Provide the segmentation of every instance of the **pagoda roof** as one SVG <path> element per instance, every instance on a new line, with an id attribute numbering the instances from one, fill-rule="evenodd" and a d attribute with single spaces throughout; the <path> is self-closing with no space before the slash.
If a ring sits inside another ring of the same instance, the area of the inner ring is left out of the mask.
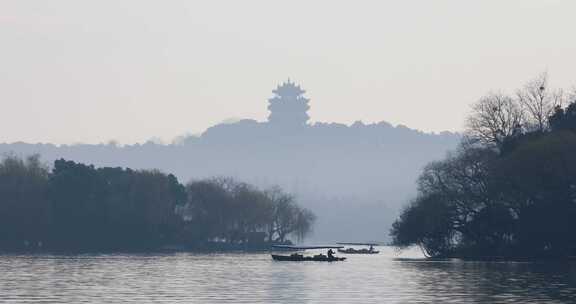
<path id="1" fill-rule="evenodd" d="M 279 85 L 276 89 L 272 91 L 275 94 L 281 96 L 294 96 L 303 95 L 306 91 L 301 88 L 300 85 L 297 85 L 289 79 L 288 80 Z"/>

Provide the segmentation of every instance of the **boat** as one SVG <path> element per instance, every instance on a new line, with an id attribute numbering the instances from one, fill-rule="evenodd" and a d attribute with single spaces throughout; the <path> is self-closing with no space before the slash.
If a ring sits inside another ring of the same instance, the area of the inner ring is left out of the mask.
<path id="1" fill-rule="evenodd" d="M 327 262 L 342 261 L 346 260 L 346 257 L 329 257 L 323 254 L 316 255 L 312 256 L 305 256 L 301 254 L 282 255 L 278 255 L 272 254 L 272 259 L 276 261 L 310 261 Z"/>
<path id="2" fill-rule="evenodd" d="M 347 249 L 340 249 L 336 250 L 340 253 L 351 254 L 379 254 L 379 251 L 375 250 L 371 250 L 363 248 L 361 249 L 349 248 L 345 248 Z"/>
<path id="3" fill-rule="evenodd" d="M 356 249 L 351 247 L 343 249 L 341 248 L 337 249 L 338 253 L 353 254 L 378 254 L 379 252 L 380 251 L 374 250 L 374 246 L 379 245 L 375 243 L 337 243 L 341 245 L 358 246 L 369 246 L 369 248 Z"/>
<path id="4" fill-rule="evenodd" d="M 298 253 L 294 253 L 289 255 L 285 255 L 271 254 L 273 261 L 306 261 L 329 262 L 343 261 L 347 259 L 344 257 L 340 257 L 332 256 L 321 254 L 310 256 L 306 256 L 302 254 Z M 296 250 L 321 249 L 341 249 L 345 247 L 341 246 L 301 246 L 279 245 L 272 246 L 276 249 L 285 250 Z"/>

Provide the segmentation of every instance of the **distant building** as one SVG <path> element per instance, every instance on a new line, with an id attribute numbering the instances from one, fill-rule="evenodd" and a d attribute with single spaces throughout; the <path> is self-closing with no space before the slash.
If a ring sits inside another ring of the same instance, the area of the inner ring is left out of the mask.
<path id="1" fill-rule="evenodd" d="M 307 112 L 310 108 L 308 104 L 309 100 L 302 95 L 306 92 L 299 86 L 289 80 L 280 85 L 273 91 L 274 95 L 269 101 L 268 109 L 270 113 L 268 120 L 270 124 L 285 127 L 289 127 L 302 126 L 306 125 L 310 117 Z"/>

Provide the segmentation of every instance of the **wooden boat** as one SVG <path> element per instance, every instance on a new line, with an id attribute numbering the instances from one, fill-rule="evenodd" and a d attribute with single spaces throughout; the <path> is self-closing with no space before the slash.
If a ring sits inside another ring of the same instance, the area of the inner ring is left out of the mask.
<path id="1" fill-rule="evenodd" d="M 375 243 L 337 243 L 342 245 L 363 246 L 371 246 L 367 249 L 365 248 L 359 249 L 351 248 L 341 249 L 337 249 L 339 253 L 352 254 L 377 254 L 380 252 L 376 250 L 374 250 L 373 246 L 379 245 Z"/>
<path id="2" fill-rule="evenodd" d="M 283 255 L 271 254 L 273 260 L 278 261 L 309 261 L 328 262 L 343 261 L 347 258 L 343 257 L 329 256 L 328 255 L 320 254 L 312 256 L 305 256 L 302 254 L 294 253 L 290 255 Z M 341 249 L 345 247 L 341 246 L 300 246 L 278 245 L 272 246 L 276 249 L 285 250 L 297 250 L 320 249 Z"/>
<path id="3" fill-rule="evenodd" d="M 377 254 L 380 252 L 376 250 L 371 250 L 363 248 L 364 249 L 345 248 L 347 249 L 338 249 L 336 250 L 340 253 L 353 254 Z"/>
<path id="4" fill-rule="evenodd" d="M 343 257 L 329 257 L 325 255 L 321 254 L 323 255 L 305 256 L 300 254 L 284 255 L 276 255 L 272 254 L 272 259 L 276 261 L 311 261 L 328 262 L 343 261 L 347 258 Z"/>

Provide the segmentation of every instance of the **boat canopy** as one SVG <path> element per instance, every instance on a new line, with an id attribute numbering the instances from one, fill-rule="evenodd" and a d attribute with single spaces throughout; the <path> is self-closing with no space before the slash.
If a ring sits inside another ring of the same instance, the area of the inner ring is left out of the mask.
<path id="1" fill-rule="evenodd" d="M 381 244 L 375 243 L 362 243 L 344 242 L 338 242 L 337 244 L 343 245 L 360 246 L 377 246 Z"/>
<path id="2" fill-rule="evenodd" d="M 340 249 L 345 247 L 343 246 L 302 246 L 282 245 L 272 245 L 272 247 L 282 249 L 304 250 L 313 249 Z"/>

